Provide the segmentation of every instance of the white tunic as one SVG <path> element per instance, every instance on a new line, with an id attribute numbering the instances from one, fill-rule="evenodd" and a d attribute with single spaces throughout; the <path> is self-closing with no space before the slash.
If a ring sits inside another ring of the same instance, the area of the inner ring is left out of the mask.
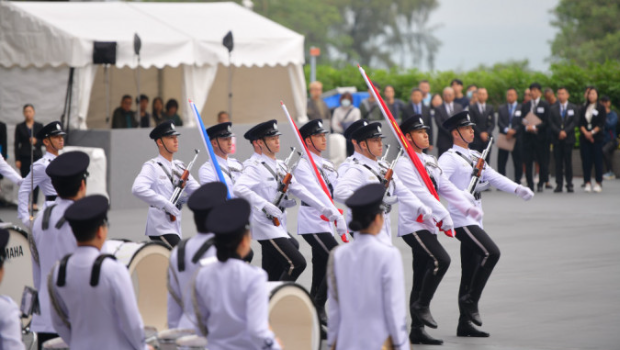
<path id="1" fill-rule="evenodd" d="M 134 182 L 132 189 L 132 193 L 138 198 L 149 204 L 147 220 L 145 232 L 146 236 L 159 236 L 167 234 L 177 234 L 181 237 L 181 215 L 179 215 L 173 223 L 163 209 L 166 202 L 169 202 L 174 190 L 174 186 L 182 175 L 186 167 L 178 159 L 171 162 L 159 154 L 157 157 L 146 162 Z M 186 202 L 187 198 L 200 186 L 190 173 L 183 196 L 180 201 L 182 203 Z M 162 170 L 162 165 L 166 170 Z M 172 182 L 169 176 L 172 176 Z"/>
<path id="2" fill-rule="evenodd" d="M 14 301 L 9 297 L 0 295 L 0 320 L 0 349 L 5 350 L 24 350 L 26 346 L 22 343 L 21 332 L 20 312 Z"/>
<path id="3" fill-rule="evenodd" d="M 278 238 L 289 238 L 284 221 L 279 226 L 275 226 L 262 210 L 265 205 L 272 202 L 276 196 L 279 182 L 267 168 L 262 164 L 264 163 L 274 171 L 280 179 L 285 175 L 286 167 L 283 161 L 275 160 L 263 155 L 253 162 L 249 162 L 240 178 L 236 182 L 233 188 L 233 193 L 238 197 L 246 199 L 252 206 L 252 214 L 251 221 L 253 238 L 257 240 L 266 240 Z M 315 197 L 311 192 L 298 182 L 293 175 L 288 191 L 302 200 L 312 207 L 317 208 L 321 211 L 327 206 Z"/>
<path id="4" fill-rule="evenodd" d="M 321 219 L 321 212 L 314 208 L 301 204 L 298 214 L 297 229 L 297 234 L 329 233 L 333 234 L 332 223 Z M 300 162 L 294 173 L 296 180 L 302 184 L 316 195 L 320 200 L 324 201 L 325 206 L 332 205 L 327 196 L 321 194 L 325 192 L 317 180 L 310 162 L 303 158 Z M 318 155 L 311 153 L 314 161 L 323 179 L 328 187 L 333 186 L 337 179 L 337 173 L 332 163 Z"/>
<path id="5" fill-rule="evenodd" d="M 50 302 L 47 287 L 47 278 L 55 263 L 61 259 L 66 255 L 75 251 L 77 244 L 69 223 L 65 222 L 60 229 L 56 228 L 57 223 L 62 219 L 67 208 L 75 202 L 64 199 L 58 197 L 51 205 L 55 205 L 52 210 L 48 228 L 43 231 L 42 224 L 45 211 L 40 211 L 35 220 L 33 226 L 33 238 L 37 248 L 39 256 L 39 265 L 33 261 L 33 279 L 35 287 L 39 293 L 40 315 L 34 314 L 32 320 L 31 329 L 35 332 L 56 333 L 52 323 Z"/>
<path id="6" fill-rule="evenodd" d="M 269 296 L 267 284 L 267 273 L 260 268 L 250 265 L 239 259 L 230 259 L 225 262 L 216 261 L 201 268 L 196 275 L 194 291 L 199 315 L 195 316 L 208 328 L 208 350 L 270 350 L 281 349 L 276 341 L 273 332 L 269 329 L 268 318 L 268 310 Z M 201 335 L 201 330 L 197 327 L 197 332 Z"/>
<path id="7" fill-rule="evenodd" d="M 20 186 L 23 180 L 21 176 L 19 175 L 15 169 L 8 164 L 2 155 L 0 155 L 0 174 L 5 177 L 18 186 Z"/>
<path id="8" fill-rule="evenodd" d="M 448 211 L 430 192 L 419 173 L 412 162 L 408 158 L 399 160 L 395 168 L 395 172 L 403 184 L 417 196 L 427 207 L 431 208 L 435 221 L 440 222 L 446 217 L 450 215 Z M 467 198 L 462 191 L 458 189 L 447 179 L 442 171 L 438 166 L 438 163 L 435 157 L 422 153 L 417 153 L 420 160 L 425 166 L 427 172 L 435 181 L 437 185 L 436 191 L 444 198 L 454 205 L 460 212 L 465 213 L 474 206 Z M 422 230 L 426 230 L 436 234 L 439 228 L 433 222 L 427 221 L 419 223 L 411 212 L 405 208 L 399 206 L 399 214 L 398 237 Z"/>
<path id="9" fill-rule="evenodd" d="M 468 162 L 456 152 L 458 152 L 473 162 L 473 157 L 481 157 L 480 153 L 453 144 L 453 147 L 442 155 L 439 159 L 439 164 L 443 171 L 445 176 L 460 190 L 465 190 L 470 183 L 472 170 L 472 164 Z M 495 187 L 503 191 L 514 194 L 518 185 L 504 176 L 498 173 L 486 163 L 480 181 L 488 182 Z M 455 226 L 455 228 L 473 225 L 478 225 L 483 228 L 482 219 L 478 221 L 466 215 L 456 206 L 452 203 L 449 203 L 448 207 Z M 476 204 L 477 208 L 482 208 L 481 201 L 477 199 Z"/>
<path id="10" fill-rule="evenodd" d="M 171 253 L 168 273 L 169 285 L 176 296 L 180 297 L 182 306 L 168 292 L 168 305 L 167 309 L 168 325 L 169 329 L 178 328 L 186 329 L 189 328 L 193 329 L 196 325 L 195 318 L 195 314 L 191 297 L 191 286 L 196 271 L 200 266 L 200 262 L 193 264 L 191 260 L 194 255 L 200 248 L 203 244 L 215 236 L 210 233 L 199 233 L 188 240 L 185 247 L 185 270 L 181 272 L 178 269 L 178 246 L 173 249 Z M 205 252 L 202 258 L 214 257 L 217 249 L 213 246 Z"/>
<path id="11" fill-rule="evenodd" d="M 343 203 L 359 188 L 372 183 L 381 183 L 377 175 L 383 176 L 378 162 L 364 156 L 361 156 L 357 161 L 350 164 L 344 173 L 340 176 L 334 192 L 334 199 L 339 202 Z M 398 196 L 398 202 L 399 206 L 404 206 L 403 210 L 407 210 L 416 214 L 423 205 L 421 201 L 406 187 L 400 181 L 398 175 L 394 174 L 387 193 Z M 384 224 L 382 229 L 378 236 L 382 240 L 390 245 L 392 244 L 391 233 L 391 222 L 389 214 L 384 214 Z M 349 223 L 351 219 L 350 211 L 348 212 L 347 221 Z M 366 166 L 370 167 L 372 171 L 365 167 Z"/>
<path id="12" fill-rule="evenodd" d="M 405 296 L 404 276 L 401 255 L 397 248 L 387 244 L 376 236 L 365 234 L 357 234 L 351 244 L 339 246 L 332 251 L 328 276 L 328 350 L 335 344 L 338 350 L 380 349 L 387 338 L 391 337 L 396 349 L 410 349 L 406 325 L 407 307 Z"/>
<path id="13" fill-rule="evenodd" d="M 31 190 L 31 181 L 35 189 L 38 186 L 45 196 L 56 196 L 57 194 L 53 186 L 49 177 L 45 172 L 47 167 L 56 156 L 48 152 L 46 152 L 43 157 L 36 161 L 33 165 L 33 171 L 26 176 L 21 184 L 18 194 L 18 217 L 26 227 L 29 227 L 29 197 Z M 46 202 L 46 205 L 52 202 Z M 38 209 L 42 210 L 44 209 L 40 208 Z"/>
<path id="14" fill-rule="evenodd" d="M 228 188 L 231 192 L 235 182 L 240 176 L 244 167 L 238 160 L 231 158 L 224 159 L 216 155 L 216 157 L 221 168 Z M 199 169 L 199 179 L 201 185 L 212 182 L 219 181 L 217 174 L 216 174 L 210 161 L 206 161 Z"/>
<path id="15" fill-rule="evenodd" d="M 147 349 L 145 342 L 144 328 L 135 297 L 133 286 L 128 270 L 122 263 L 109 258 L 102 261 L 99 284 L 95 287 L 89 286 L 94 263 L 100 252 L 96 247 L 78 247 L 68 260 L 66 272 L 66 284 L 60 288 L 56 284 L 58 277 L 58 265 L 52 272 L 52 289 L 61 310 L 67 317 L 71 327 L 67 327 L 61 319 L 55 309 L 52 310 L 54 326 L 59 334 L 72 350 L 111 349 L 126 350 Z"/>

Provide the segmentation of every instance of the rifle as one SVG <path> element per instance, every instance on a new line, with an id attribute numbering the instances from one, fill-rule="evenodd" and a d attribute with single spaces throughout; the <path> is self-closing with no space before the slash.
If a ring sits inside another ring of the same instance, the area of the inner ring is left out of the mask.
<path id="1" fill-rule="evenodd" d="M 198 156 L 199 152 L 196 148 L 195 151 L 195 155 L 192 160 L 186 168 L 183 173 L 176 185 L 172 195 L 169 201 L 176 206 L 178 205 L 178 202 L 186 187 L 190 172 Z M 176 217 L 172 214 L 168 214 L 172 222 L 176 221 Z"/>
<path id="2" fill-rule="evenodd" d="M 292 174 L 298 165 L 301 158 L 301 152 L 297 152 L 295 147 L 291 147 L 291 154 L 286 158 L 284 162 L 286 166 L 287 172 L 280 182 L 278 186 L 276 197 L 273 201 L 272 204 L 279 207 L 287 192 L 292 179 Z M 279 219 L 268 214 L 263 210 L 268 218 L 272 221 L 275 226 L 280 226 L 280 222 Z M 295 154 L 296 152 L 299 156 L 294 164 L 290 165 Z"/>
<path id="3" fill-rule="evenodd" d="M 34 171 L 33 173 L 34 165 L 34 148 L 36 144 L 32 144 L 32 141 L 34 129 L 34 124 L 33 127 L 29 129 L 29 141 L 31 150 L 30 155 L 31 162 L 30 165 L 31 188 L 29 196 L 29 222 L 30 234 L 28 235 L 28 239 L 31 250 L 32 255 L 34 260 L 36 264 L 40 264 L 38 249 L 34 241 L 33 231 L 34 221 Z"/>
<path id="4" fill-rule="evenodd" d="M 399 159 L 403 156 L 404 152 L 403 148 L 399 148 L 399 150 L 395 159 L 394 159 L 385 173 L 383 181 L 383 183 L 386 188 L 387 189 L 393 177 L 394 170 L 393 170 L 397 163 Z"/>
<path id="5" fill-rule="evenodd" d="M 386 150 L 383 156 L 380 160 L 382 162 L 386 162 L 387 156 L 388 155 L 390 150 L 391 144 L 387 144 L 386 149 Z"/>
<path id="6" fill-rule="evenodd" d="M 469 185 L 467 189 L 468 192 L 473 195 L 476 187 L 480 180 L 481 175 L 483 170 L 486 163 L 485 159 L 489 152 L 493 142 L 493 136 L 489 140 L 488 144 L 481 156 L 477 161 L 475 166 L 473 168 L 471 178 Z"/>

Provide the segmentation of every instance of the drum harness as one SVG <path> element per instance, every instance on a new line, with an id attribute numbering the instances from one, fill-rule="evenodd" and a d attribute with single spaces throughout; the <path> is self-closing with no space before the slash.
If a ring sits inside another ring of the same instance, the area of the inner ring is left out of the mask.
<path id="1" fill-rule="evenodd" d="M 71 328 L 67 315 L 61 308 L 59 303 L 53 290 L 53 272 L 48 277 L 48 284 L 47 282 L 48 292 L 52 305 L 62 322 L 69 328 Z M 116 260 L 115 256 L 108 254 L 101 254 L 96 258 L 92 269 L 90 283 L 91 287 L 95 287 L 98 286 L 100 277 L 102 264 L 105 259 L 109 258 Z M 58 262 L 52 271 L 58 266 L 58 277 L 56 283 L 56 287 L 64 287 L 66 283 L 66 273 L 68 261 L 72 254 L 68 254 Z"/>
<path id="2" fill-rule="evenodd" d="M 177 267 L 180 273 L 181 272 L 185 271 L 185 252 L 187 243 L 189 239 L 184 239 L 179 243 L 177 253 Z M 200 247 L 193 256 L 191 260 L 192 264 L 197 264 L 205 253 L 213 246 L 214 242 L 214 238 L 210 238 L 200 246 Z M 171 287 L 170 280 L 170 275 L 172 274 L 178 286 L 179 282 L 176 272 L 172 269 L 170 269 L 167 278 L 167 288 L 169 292 L 172 297 L 183 310 L 184 308 L 184 304 L 181 296 L 177 295 Z"/>

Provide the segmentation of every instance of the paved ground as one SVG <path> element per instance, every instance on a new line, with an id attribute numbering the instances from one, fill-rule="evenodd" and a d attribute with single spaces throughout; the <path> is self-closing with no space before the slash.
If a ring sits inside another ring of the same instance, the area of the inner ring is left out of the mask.
<path id="1" fill-rule="evenodd" d="M 440 329 L 430 331 L 431 335 L 445 339 L 444 350 L 478 349 L 522 350 L 527 349 L 620 349 L 620 235 L 620 231 L 616 225 L 620 211 L 620 180 L 604 182 L 604 192 L 600 194 L 588 194 L 579 189 L 573 194 L 555 194 L 548 190 L 526 203 L 514 196 L 496 191 L 484 193 L 485 228 L 501 249 L 502 256 L 483 296 L 480 307 L 484 323 L 483 329 L 491 333 L 491 339 L 463 339 L 455 336 L 458 313 L 456 299 L 460 270 L 457 240 L 442 236 L 441 240 L 454 260 L 432 304 L 432 310 Z M 144 239 L 143 232 L 146 209 L 113 211 L 110 215 L 112 238 Z M 401 251 L 405 265 L 407 294 L 411 286 L 411 253 L 402 240 L 395 238 L 394 243 Z M 306 288 L 310 286 L 311 271 L 309 267 L 301 276 L 298 282 Z M 0 215 L 3 220 L 16 222 L 14 210 L 2 209 Z M 183 221 L 184 236 L 194 235 L 192 220 Z M 310 262 L 310 248 L 300 239 L 303 253 Z M 260 264 L 260 247 L 254 243 L 255 257 L 254 264 Z M 295 220 L 289 220 L 289 232 L 295 232 Z M 185 218 L 192 214 L 184 208 Z M 397 221 L 396 216 L 393 220 L 394 232 Z M 582 179 L 576 179 L 575 183 L 579 185 Z"/>

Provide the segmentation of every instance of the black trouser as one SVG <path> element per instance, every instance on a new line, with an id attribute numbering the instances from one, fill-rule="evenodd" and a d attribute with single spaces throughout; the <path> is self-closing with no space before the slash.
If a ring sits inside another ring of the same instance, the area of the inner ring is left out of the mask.
<path id="1" fill-rule="evenodd" d="M 603 179 L 602 177 L 603 173 L 603 160 L 602 141 L 596 141 L 593 143 L 581 137 L 580 146 L 583 169 L 584 183 L 588 183 L 592 181 L 591 180 L 592 165 L 594 165 L 595 171 L 595 179 L 597 183 L 602 183 Z"/>
<path id="2" fill-rule="evenodd" d="M 20 173 L 23 179 L 24 178 L 30 173 L 31 167 L 31 158 L 29 157 L 24 157 L 19 159 L 20 163 L 21 161 Z M 38 186 L 34 189 L 33 194 L 32 203 L 36 204 L 38 200 L 39 191 L 39 187 Z M 39 159 L 35 158 L 34 160 L 35 162 Z"/>
<path id="3" fill-rule="evenodd" d="M 53 333 L 37 333 L 37 337 L 38 349 L 41 350 L 43 349 L 43 343 L 49 340 L 60 337 L 58 336 L 60 335 Z"/>
<path id="4" fill-rule="evenodd" d="M 523 159 L 526 166 L 526 174 L 527 184 L 530 189 L 534 190 L 533 171 L 533 164 L 535 160 L 539 165 L 539 186 L 548 181 L 548 171 L 550 150 L 549 149 L 549 143 L 545 140 L 535 139 L 531 138 L 524 143 L 523 152 Z"/>
<path id="5" fill-rule="evenodd" d="M 289 238 L 279 238 L 257 241 L 261 244 L 262 250 L 262 268 L 267 272 L 269 281 L 296 281 L 306 267 L 306 260 L 299 251 L 299 245 L 296 239 L 289 236 Z"/>
<path id="6" fill-rule="evenodd" d="M 314 300 L 317 307 L 324 307 L 327 300 L 327 281 L 326 277 L 327 265 L 330 251 L 338 245 L 338 244 L 331 233 L 318 233 L 314 234 L 305 234 L 301 235 L 306 242 L 312 247 L 312 281 L 310 293 Z"/>
<path id="7" fill-rule="evenodd" d="M 462 273 L 459 290 L 459 299 L 469 294 L 473 301 L 478 302 L 482 292 L 490 276 L 493 269 L 499 260 L 500 252 L 498 247 L 482 228 L 477 225 L 468 226 L 456 228 L 456 237 L 461 243 L 461 263 Z"/>
<path id="8" fill-rule="evenodd" d="M 565 176 L 567 189 L 573 187 L 572 181 L 573 177 L 572 166 L 572 152 L 574 145 L 573 143 L 568 143 L 564 141 L 555 141 L 553 151 L 554 156 L 555 168 L 555 174 L 556 184 L 560 189 L 563 185 L 563 179 Z"/>
<path id="9" fill-rule="evenodd" d="M 436 291 L 450 264 L 451 260 L 449 255 L 438 240 L 437 235 L 432 233 L 427 230 L 423 230 L 402 236 L 403 240 L 410 246 L 413 254 L 413 285 L 410 296 L 410 308 L 418 299 L 422 305 L 428 306 Z M 414 326 L 422 326 L 417 319 L 413 319 Z"/>
<path id="10" fill-rule="evenodd" d="M 514 180 L 516 183 L 520 183 L 523 171 L 522 166 L 521 153 L 517 143 L 515 147 L 512 152 L 505 150 L 499 149 L 497 158 L 498 164 L 498 172 L 506 177 L 506 167 L 508 160 L 509 155 L 511 155 L 514 168 L 515 168 L 514 176 Z"/>
<path id="11" fill-rule="evenodd" d="M 172 233 L 174 234 L 166 234 L 159 236 L 149 236 L 149 238 L 153 241 L 157 241 L 162 242 L 167 245 L 173 248 L 177 246 L 181 239 L 180 239 L 179 235 Z"/>
<path id="12" fill-rule="evenodd" d="M 604 163 L 607 170 L 607 172 L 613 172 L 613 154 L 616 149 L 617 149 L 618 145 L 617 141 L 614 139 L 604 144 L 602 149 L 603 153 Z"/>

